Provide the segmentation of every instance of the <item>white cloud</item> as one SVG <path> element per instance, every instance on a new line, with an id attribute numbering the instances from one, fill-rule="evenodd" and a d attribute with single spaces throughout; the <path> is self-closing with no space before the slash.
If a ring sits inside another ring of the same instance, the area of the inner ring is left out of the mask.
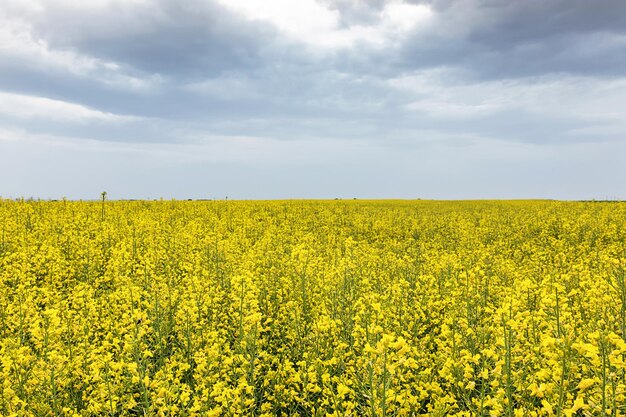
<path id="1" fill-rule="evenodd" d="M 7 117 L 12 119 L 25 120 L 38 120 L 43 119 L 58 122 L 83 122 L 92 121 L 115 122 L 126 122 L 140 119 L 134 116 L 118 115 L 89 108 L 78 104 L 42 97 L 0 92 L 0 117 Z"/>
<path id="2" fill-rule="evenodd" d="M 382 12 L 383 23 L 390 29 L 397 28 L 406 31 L 413 29 L 416 25 L 423 24 L 428 19 L 432 17 L 433 13 L 432 9 L 427 5 L 417 5 L 398 2 L 394 2 L 386 5 Z"/>
<path id="3" fill-rule="evenodd" d="M 395 78 L 388 81 L 390 86 L 404 93 L 408 97 L 407 110 L 419 112 L 435 118 L 450 119 L 465 119 L 489 116 L 506 111 L 518 111 L 548 118 L 559 118 L 591 122 L 612 122 L 626 118 L 626 111 L 621 104 L 626 100 L 626 78 L 619 78 L 611 80 L 562 74 L 521 78 L 510 80 L 480 81 L 464 81 L 463 75 L 447 68 L 421 71 L 405 76 Z"/>
<path id="4" fill-rule="evenodd" d="M 340 12 L 326 7 L 321 3 L 315 0 L 301 0 L 297 1 L 287 0 L 216 0 L 220 4 L 250 20 L 266 22 L 271 24 L 292 39 L 312 46 L 331 49 L 349 47 L 358 42 L 366 42 L 378 46 L 383 46 L 394 40 L 397 36 L 407 32 L 421 25 L 427 24 L 434 14 L 429 5 L 414 5 L 396 1 L 387 3 L 381 12 L 377 22 L 372 25 L 353 25 L 345 28 L 340 26 Z"/>

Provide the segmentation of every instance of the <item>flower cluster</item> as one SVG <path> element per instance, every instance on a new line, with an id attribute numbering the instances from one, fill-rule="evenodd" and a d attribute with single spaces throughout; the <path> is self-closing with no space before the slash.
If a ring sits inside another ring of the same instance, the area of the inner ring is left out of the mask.
<path id="1" fill-rule="evenodd" d="M 626 416 L 626 207 L 625 203 L 370 201 L 290 201 L 286 202 L 184 201 L 49 202 L 0 200 L 0 415 L 115 416 L 363 416 Z"/>

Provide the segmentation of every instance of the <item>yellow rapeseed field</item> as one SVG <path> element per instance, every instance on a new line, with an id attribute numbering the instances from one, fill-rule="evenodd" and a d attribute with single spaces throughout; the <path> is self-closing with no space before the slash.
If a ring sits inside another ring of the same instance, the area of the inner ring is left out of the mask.
<path id="1" fill-rule="evenodd" d="M 276 201 L 272 202 L 168 201 L 45 202 L 4 200 L 0 204 L 0 415 L 67 416 L 422 416 L 625 416 L 626 412 L 626 210 L 625 203 L 370 201 Z"/>

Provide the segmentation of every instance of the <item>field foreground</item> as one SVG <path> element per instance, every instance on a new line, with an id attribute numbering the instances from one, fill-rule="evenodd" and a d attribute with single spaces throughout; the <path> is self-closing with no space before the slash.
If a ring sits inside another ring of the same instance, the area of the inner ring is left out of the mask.
<path id="1" fill-rule="evenodd" d="M 33 202 L 0 200 L 0 415 L 77 416 L 111 415 L 306 416 L 481 416 L 626 416 L 626 203 L 373 201 L 199 202 Z"/>

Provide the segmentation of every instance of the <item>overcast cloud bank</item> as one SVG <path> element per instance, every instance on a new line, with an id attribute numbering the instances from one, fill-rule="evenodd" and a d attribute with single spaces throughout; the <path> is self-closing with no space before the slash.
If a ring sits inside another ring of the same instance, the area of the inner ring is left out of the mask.
<path id="1" fill-rule="evenodd" d="M 245 0 L 94 0 L 6 0 L 0 3 L 0 177 L 0 197 L 96 198 L 103 189 L 113 198 L 352 198 L 550 198 L 581 199 L 626 198 L 626 3 L 620 0 L 580 1 L 435 0 L 431 1 L 275 0 L 256 2 Z"/>

